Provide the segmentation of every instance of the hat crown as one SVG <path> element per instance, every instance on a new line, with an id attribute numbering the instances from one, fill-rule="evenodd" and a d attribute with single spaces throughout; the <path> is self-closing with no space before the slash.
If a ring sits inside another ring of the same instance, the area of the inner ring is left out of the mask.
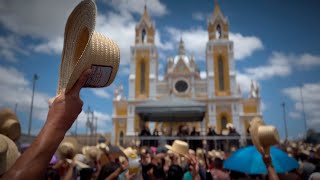
<path id="1" fill-rule="evenodd" d="M 172 149 L 172 150 L 181 154 L 188 154 L 189 146 L 186 142 L 180 140 L 176 140 L 173 142 Z"/>
<path id="2" fill-rule="evenodd" d="M 274 126 L 263 125 L 265 126 L 262 126 L 258 127 L 258 133 L 259 139 L 263 147 L 266 147 L 274 145 L 279 143 L 279 138 L 277 130 Z"/>
<path id="3" fill-rule="evenodd" d="M 8 144 L 4 137 L 2 136 L 0 136 L 0 159 L 3 155 L 4 157 L 8 149 Z"/>

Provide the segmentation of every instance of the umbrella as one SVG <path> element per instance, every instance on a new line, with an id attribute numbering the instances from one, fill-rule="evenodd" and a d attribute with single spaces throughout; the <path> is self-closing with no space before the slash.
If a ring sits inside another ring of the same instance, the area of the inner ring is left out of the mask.
<path id="1" fill-rule="evenodd" d="M 248 147 L 240 149 L 232 154 L 229 158 L 224 161 L 224 168 L 227 169 L 241 172 L 249 174 L 266 174 L 267 170 L 262 158 L 262 156 L 257 150 L 255 146 L 248 146 Z M 271 147 L 270 151 L 273 167 L 274 167 L 276 172 L 281 173 L 287 172 L 298 167 L 299 166 L 298 162 L 294 159 L 288 156 L 286 153 L 279 149 L 275 147 Z"/>

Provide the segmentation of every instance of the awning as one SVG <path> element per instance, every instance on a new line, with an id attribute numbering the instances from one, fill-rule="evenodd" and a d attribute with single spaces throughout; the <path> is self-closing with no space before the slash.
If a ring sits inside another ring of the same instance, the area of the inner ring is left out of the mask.
<path id="1" fill-rule="evenodd" d="M 150 100 L 144 103 L 140 104 L 136 106 L 136 112 L 142 120 L 147 121 L 202 121 L 205 115 L 206 109 L 206 104 L 192 100 L 173 97 L 169 97 L 156 100 Z"/>

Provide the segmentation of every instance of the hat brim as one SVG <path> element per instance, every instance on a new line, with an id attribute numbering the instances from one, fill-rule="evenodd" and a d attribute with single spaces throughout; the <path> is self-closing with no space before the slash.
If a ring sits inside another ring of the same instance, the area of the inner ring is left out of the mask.
<path id="1" fill-rule="evenodd" d="M 90 168 L 90 166 L 86 164 L 81 162 L 82 161 L 75 160 L 75 164 L 81 169 Z M 70 159 L 66 159 L 66 160 L 70 165 L 72 162 L 72 160 Z"/>
<path id="2" fill-rule="evenodd" d="M 166 144 L 165 146 L 169 151 L 170 149 L 173 153 L 186 157 L 187 159 L 188 157 L 189 159 L 188 154 L 181 153 L 177 151 L 170 145 Z"/>
<path id="3" fill-rule="evenodd" d="M 260 125 L 261 126 L 264 125 L 264 121 L 263 123 L 262 119 L 258 118 L 254 118 L 250 123 L 250 133 L 253 144 L 254 144 L 259 152 L 263 154 L 266 153 L 264 148 L 261 143 L 259 139 L 258 133 L 258 129 Z"/>
<path id="4" fill-rule="evenodd" d="M 78 78 L 81 74 L 83 70 L 90 68 L 90 63 L 79 62 L 82 55 L 87 46 L 90 41 L 94 31 L 95 25 L 95 21 L 97 12 L 95 3 L 90 0 L 86 1 L 81 1 L 74 9 L 70 15 L 65 26 L 64 43 L 60 68 L 60 77 L 58 90 L 57 94 L 61 93 L 64 89 L 67 93 L 71 89 Z M 82 38 L 85 37 L 85 39 Z"/>

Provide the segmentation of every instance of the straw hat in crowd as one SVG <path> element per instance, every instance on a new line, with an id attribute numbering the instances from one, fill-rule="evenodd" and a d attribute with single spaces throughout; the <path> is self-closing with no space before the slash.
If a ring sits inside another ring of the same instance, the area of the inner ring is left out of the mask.
<path id="1" fill-rule="evenodd" d="M 74 138 L 69 137 L 65 137 L 61 143 L 60 144 L 58 148 L 58 153 L 60 157 L 60 159 L 72 159 L 76 153 L 76 152 L 78 148 L 78 143 L 76 139 Z"/>
<path id="2" fill-rule="evenodd" d="M 100 143 L 95 146 L 103 152 L 109 152 L 109 147 L 104 143 Z"/>
<path id="3" fill-rule="evenodd" d="M 1 134 L 0 135 L 0 176 L 6 172 L 15 162 L 20 155 L 20 154 L 16 145 L 13 141 L 6 136 Z"/>
<path id="4" fill-rule="evenodd" d="M 234 129 L 234 125 L 231 123 L 227 123 L 226 128 L 229 129 Z"/>
<path id="5" fill-rule="evenodd" d="M 229 135 L 230 134 L 230 130 L 228 129 L 223 129 L 221 134 L 225 136 Z"/>
<path id="6" fill-rule="evenodd" d="M 209 157 L 213 159 L 218 158 L 222 160 L 224 159 L 223 153 L 219 151 L 212 149 L 214 150 L 208 151 L 208 153 Z"/>
<path id="7" fill-rule="evenodd" d="M 21 134 L 21 130 L 20 123 L 17 117 L 14 112 L 7 108 L 6 109 L 2 109 L 0 112 L 0 134 L 2 134 L 10 138 L 11 140 L 16 141 L 18 140 Z"/>
<path id="8" fill-rule="evenodd" d="M 264 125 L 264 124 L 263 120 L 259 117 L 254 117 L 250 123 L 250 136 L 251 134 L 253 144 L 254 144 L 259 152 L 263 154 L 270 154 L 270 146 L 274 145 L 279 143 L 279 137 L 277 129 L 273 126 Z"/>
<path id="9" fill-rule="evenodd" d="M 87 168 L 91 167 L 89 165 L 90 162 L 88 158 L 82 154 L 76 154 L 73 159 L 75 164 L 76 164 L 77 167 L 81 169 Z M 70 159 L 66 159 L 66 160 L 68 163 L 72 163 L 72 160 Z"/>
<path id="10" fill-rule="evenodd" d="M 180 140 L 175 140 L 172 145 L 173 146 L 171 146 L 167 144 L 165 146 L 168 150 L 172 150 L 171 151 L 180 155 L 185 156 L 187 157 L 188 155 L 189 146 L 188 143 L 185 142 Z"/>
<path id="11" fill-rule="evenodd" d="M 95 146 L 86 146 L 82 148 L 82 154 L 88 158 L 91 162 L 94 162 L 100 159 L 101 155 L 101 150 Z"/>
<path id="12" fill-rule="evenodd" d="M 57 94 L 61 93 L 64 89 L 66 93 L 71 89 L 83 71 L 91 67 L 92 72 L 84 87 L 104 87 L 109 85 L 113 82 L 118 70 L 120 58 L 120 51 L 118 45 L 110 39 L 94 31 L 96 20 L 97 11 L 96 4 L 91 0 L 82 0 L 75 8 L 69 16 L 65 28 L 64 41 L 60 71 L 59 84 Z"/>

